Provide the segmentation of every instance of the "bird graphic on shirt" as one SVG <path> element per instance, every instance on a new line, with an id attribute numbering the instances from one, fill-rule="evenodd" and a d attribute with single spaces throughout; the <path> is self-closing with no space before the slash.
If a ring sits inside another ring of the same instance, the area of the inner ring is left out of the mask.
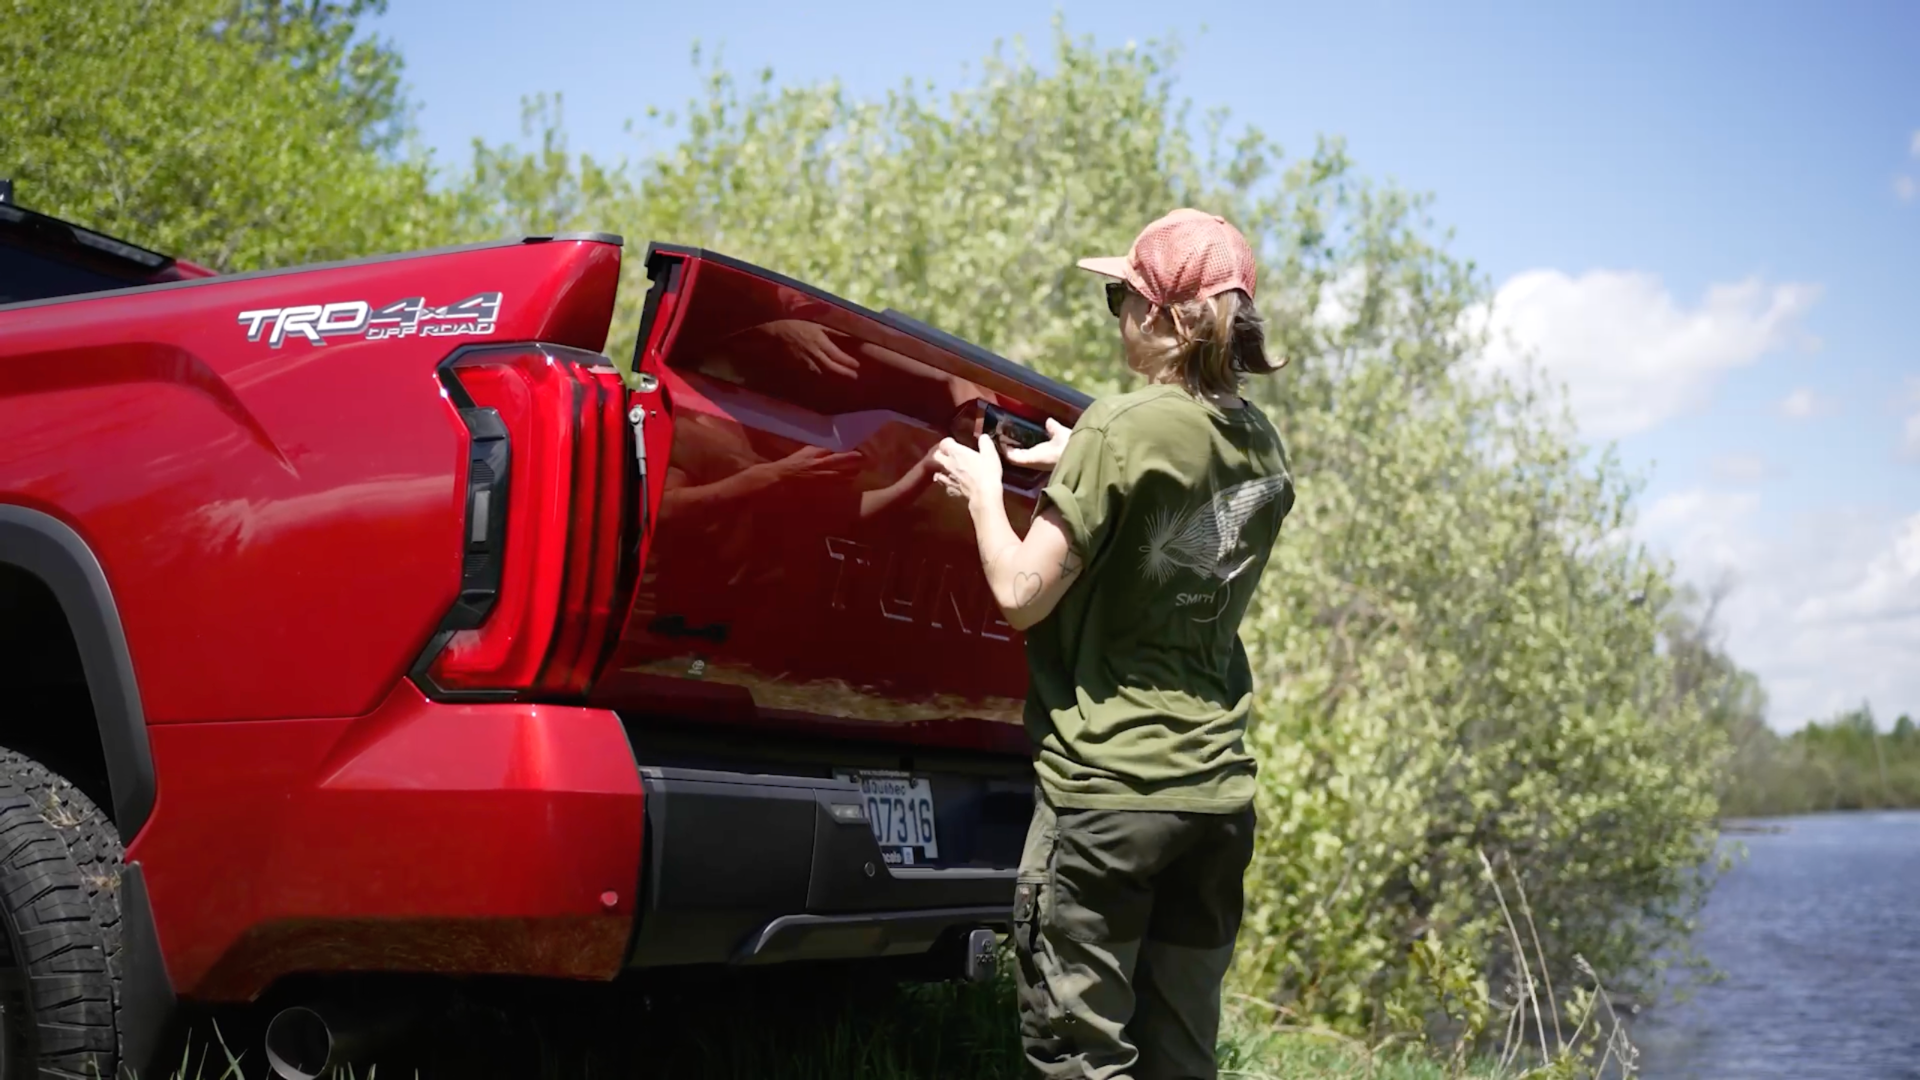
<path id="1" fill-rule="evenodd" d="M 1243 482 L 1215 493 L 1205 504 L 1178 511 L 1161 509 L 1149 521 L 1149 542 L 1142 547 L 1145 577 L 1159 585 L 1171 579 L 1176 571 L 1183 569 L 1222 584 L 1231 582 L 1253 562 L 1257 553 L 1248 551 L 1233 559 L 1241 544 L 1241 533 L 1256 512 L 1290 490 L 1290 480 L 1285 474 Z"/>

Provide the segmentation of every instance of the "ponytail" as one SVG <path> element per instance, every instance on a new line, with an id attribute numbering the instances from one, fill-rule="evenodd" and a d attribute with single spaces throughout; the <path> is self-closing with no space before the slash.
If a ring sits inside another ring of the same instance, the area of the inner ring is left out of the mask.
<path id="1" fill-rule="evenodd" d="M 1179 380 L 1194 394 L 1236 394 L 1245 375 L 1271 374 L 1285 364 L 1266 357 L 1264 322 L 1248 294 L 1236 288 L 1203 300 L 1186 301 L 1172 306 L 1152 322 L 1166 321 L 1167 327 L 1146 336 L 1161 363 L 1171 365 Z"/>

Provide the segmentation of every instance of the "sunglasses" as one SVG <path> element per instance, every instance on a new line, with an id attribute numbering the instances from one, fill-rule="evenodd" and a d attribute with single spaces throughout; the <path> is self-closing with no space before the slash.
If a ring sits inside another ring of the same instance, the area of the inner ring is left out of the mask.
<path id="1" fill-rule="evenodd" d="M 1126 283 L 1121 281 L 1109 281 L 1104 286 L 1107 306 L 1112 316 L 1116 318 L 1120 317 L 1125 299 L 1130 290 Z"/>

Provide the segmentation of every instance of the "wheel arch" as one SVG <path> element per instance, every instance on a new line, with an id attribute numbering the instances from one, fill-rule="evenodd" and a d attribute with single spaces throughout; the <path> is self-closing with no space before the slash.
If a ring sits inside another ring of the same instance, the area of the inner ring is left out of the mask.
<path id="1" fill-rule="evenodd" d="M 123 842 L 130 843 L 150 816 L 156 798 L 157 784 L 144 713 L 124 629 L 101 562 L 77 531 L 52 515 L 18 505 L 0 504 L 0 565 L 13 567 L 42 584 L 58 603 L 77 650 L 92 708 L 112 799 L 111 816 Z"/>

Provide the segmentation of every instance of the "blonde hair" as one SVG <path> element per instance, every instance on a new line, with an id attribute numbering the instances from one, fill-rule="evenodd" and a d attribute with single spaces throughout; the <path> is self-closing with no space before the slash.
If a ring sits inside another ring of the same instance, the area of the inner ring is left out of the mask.
<path id="1" fill-rule="evenodd" d="M 1156 370 L 1170 372 L 1190 391 L 1199 394 L 1237 393 L 1244 374 L 1268 374 L 1280 369 L 1286 361 L 1272 361 L 1265 354 L 1264 321 L 1250 297 L 1243 290 L 1233 289 L 1205 299 L 1185 301 L 1160 310 L 1140 325 L 1133 358 Z"/>

